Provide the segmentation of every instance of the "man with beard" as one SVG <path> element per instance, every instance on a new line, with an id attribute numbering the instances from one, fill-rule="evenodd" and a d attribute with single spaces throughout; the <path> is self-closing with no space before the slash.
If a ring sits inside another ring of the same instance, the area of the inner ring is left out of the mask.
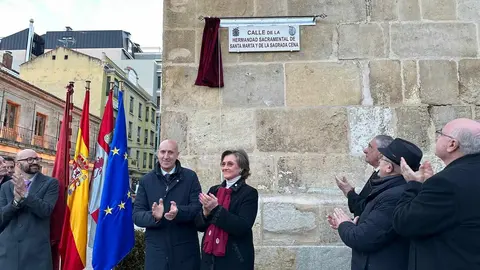
<path id="1" fill-rule="evenodd" d="M 8 174 L 8 172 L 5 160 L 4 158 L 0 156 L 0 186 L 2 185 L 11 179 L 11 178 Z"/>
<path id="2" fill-rule="evenodd" d="M 36 152 L 30 149 L 20 151 L 17 155 L 17 163 L 15 173 L 12 180 L 1 186 L 0 193 L 0 263 L 2 269 L 12 269 L 25 270 L 29 269 L 44 270 L 52 270 L 52 264 L 50 242 L 49 238 L 50 230 L 50 217 L 58 197 L 58 181 L 41 173 L 39 163 L 41 159 Z"/>

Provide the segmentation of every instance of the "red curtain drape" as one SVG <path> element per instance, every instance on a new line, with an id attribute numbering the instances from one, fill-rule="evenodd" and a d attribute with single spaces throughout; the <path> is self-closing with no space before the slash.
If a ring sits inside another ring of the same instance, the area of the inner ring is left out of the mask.
<path id="1" fill-rule="evenodd" d="M 220 18 L 205 18 L 205 25 L 203 34 L 202 43 L 198 73 L 195 85 L 213 87 L 224 87 L 223 74 L 223 68 L 219 38 Z"/>

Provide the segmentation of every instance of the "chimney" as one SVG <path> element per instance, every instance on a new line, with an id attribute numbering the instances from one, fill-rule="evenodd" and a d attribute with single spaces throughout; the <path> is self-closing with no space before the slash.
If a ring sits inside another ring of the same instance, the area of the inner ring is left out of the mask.
<path id="1" fill-rule="evenodd" d="M 69 26 L 64 27 L 66 28 L 66 31 L 72 31 L 73 29 Z"/>
<path id="2" fill-rule="evenodd" d="M 13 59 L 12 53 L 10 51 L 6 51 L 3 55 L 2 60 L 2 65 L 8 69 L 12 69 L 12 65 Z"/>
<path id="3" fill-rule="evenodd" d="M 27 62 L 31 59 L 33 40 L 34 33 L 34 29 L 33 25 L 34 21 L 33 19 L 30 19 L 30 23 L 29 27 L 27 44 L 25 56 L 25 62 Z"/>

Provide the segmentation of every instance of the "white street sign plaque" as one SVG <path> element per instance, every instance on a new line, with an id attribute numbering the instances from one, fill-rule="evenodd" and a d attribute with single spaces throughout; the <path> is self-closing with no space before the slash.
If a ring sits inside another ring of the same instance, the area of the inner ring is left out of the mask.
<path id="1" fill-rule="evenodd" d="M 258 26 L 235 26 L 229 27 L 229 52 L 252 52 L 283 51 L 300 51 L 300 40 L 299 25 L 287 25 L 265 26 L 260 25 Z"/>

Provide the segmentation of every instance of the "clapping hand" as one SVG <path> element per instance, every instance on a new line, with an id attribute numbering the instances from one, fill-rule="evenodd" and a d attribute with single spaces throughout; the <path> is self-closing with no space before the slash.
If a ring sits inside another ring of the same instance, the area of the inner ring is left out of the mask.
<path id="1" fill-rule="evenodd" d="M 328 215 L 327 218 L 328 223 L 329 223 L 331 228 L 336 230 L 337 228 L 338 230 L 338 225 L 340 225 L 336 222 L 338 221 L 331 215 Z"/>
<path id="2" fill-rule="evenodd" d="M 339 188 L 343 193 L 345 196 L 346 198 L 348 193 L 349 192 L 355 188 L 347 181 L 347 180 L 345 176 L 340 177 L 336 176 L 335 175 L 336 183 Z"/>
<path id="3" fill-rule="evenodd" d="M 153 203 L 152 208 L 152 215 L 155 219 L 157 221 L 161 220 L 162 217 L 164 213 L 164 208 L 163 199 L 159 199 L 158 205 L 156 202 Z"/>
<path id="4" fill-rule="evenodd" d="M 26 184 L 25 186 L 24 178 L 21 174 L 16 172 L 12 177 L 13 178 L 12 182 L 14 186 L 14 198 L 17 202 L 24 198 L 27 191 Z"/>
<path id="5" fill-rule="evenodd" d="M 329 223 L 331 228 L 336 229 L 338 229 L 338 227 L 341 223 L 346 222 L 350 222 L 356 224 L 357 224 L 359 216 L 355 217 L 353 221 L 351 219 L 342 209 L 336 208 L 335 207 L 333 215 L 329 215 L 327 216 L 327 220 Z"/>
<path id="6" fill-rule="evenodd" d="M 199 200 L 202 205 L 203 212 L 204 216 L 208 216 L 208 215 L 214 208 L 218 206 L 218 199 L 212 193 L 206 194 L 200 193 L 199 196 Z"/>
<path id="7" fill-rule="evenodd" d="M 416 181 L 422 183 L 426 180 L 434 175 L 434 173 L 430 162 L 428 161 L 424 162 L 420 167 L 418 171 L 414 172 L 409 166 L 406 162 L 402 156 L 401 161 L 401 172 L 404 178 L 407 182 L 412 181 Z"/>
<path id="8" fill-rule="evenodd" d="M 171 201 L 171 205 L 170 210 L 169 212 L 165 214 L 165 217 L 166 219 L 171 221 L 171 220 L 175 219 L 176 216 L 178 212 L 178 207 L 177 209 L 176 203 L 175 201 Z"/>

